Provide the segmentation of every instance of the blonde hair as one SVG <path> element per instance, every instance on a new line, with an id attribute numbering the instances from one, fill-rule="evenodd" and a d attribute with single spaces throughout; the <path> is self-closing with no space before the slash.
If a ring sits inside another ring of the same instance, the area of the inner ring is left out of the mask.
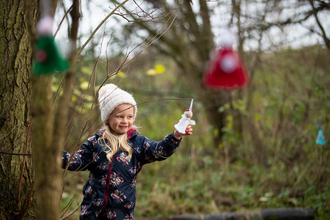
<path id="1" fill-rule="evenodd" d="M 109 149 L 109 151 L 106 151 L 106 156 L 109 161 L 111 161 L 111 159 L 118 151 L 120 149 L 128 153 L 126 160 L 130 160 L 132 156 L 132 152 L 133 152 L 132 148 L 129 144 L 127 140 L 127 133 L 121 134 L 116 134 L 111 128 L 108 122 L 106 122 L 106 128 L 102 136 L 99 140 L 99 144 L 103 145 Z M 110 114 L 109 120 L 110 118 L 115 116 L 114 111 Z M 134 125 L 131 127 L 136 128 Z M 101 139 L 102 141 L 101 143 L 100 141 Z"/>

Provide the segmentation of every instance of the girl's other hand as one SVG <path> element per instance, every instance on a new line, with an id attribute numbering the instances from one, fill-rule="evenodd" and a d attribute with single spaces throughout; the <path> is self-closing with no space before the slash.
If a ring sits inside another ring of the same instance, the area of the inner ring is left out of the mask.
<path id="1" fill-rule="evenodd" d="M 183 136 L 191 135 L 193 130 L 190 124 L 189 124 L 186 129 L 185 132 L 187 133 L 183 134 L 181 133 L 176 130 L 174 132 L 174 137 L 178 139 L 181 139 L 182 135 Z"/>

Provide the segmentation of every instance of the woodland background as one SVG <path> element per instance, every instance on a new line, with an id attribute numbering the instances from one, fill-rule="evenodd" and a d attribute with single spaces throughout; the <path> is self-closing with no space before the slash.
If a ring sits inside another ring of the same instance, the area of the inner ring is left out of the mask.
<path id="1" fill-rule="evenodd" d="M 172 131 L 193 97 L 193 119 L 197 122 L 192 136 L 185 137 L 178 151 L 166 161 L 145 166 L 139 175 L 137 182 L 137 204 L 134 217 L 165 217 L 183 213 L 202 214 L 255 211 L 267 208 L 308 207 L 313 209 L 317 219 L 329 219 L 330 211 L 329 129 L 330 95 L 329 59 L 330 47 L 330 28 L 329 17 L 330 1 L 271 1 L 243 0 L 221 1 L 172 1 L 151 0 L 139 1 L 53 1 L 55 17 L 56 42 L 71 50 L 67 57 L 71 64 L 70 71 L 46 76 L 37 76 L 31 73 L 33 44 L 37 38 L 33 30 L 41 8 L 37 1 L 16 0 L 12 3 L 2 0 L 3 10 L 1 17 L 1 102 L 0 187 L 0 219 L 60 219 L 77 207 L 82 199 L 81 191 L 89 172 L 66 172 L 60 169 L 60 157 L 62 148 L 73 153 L 83 141 L 101 128 L 96 92 L 102 83 L 114 83 L 133 94 L 138 104 L 137 124 L 142 135 L 154 140 L 159 140 Z M 229 91 L 214 91 L 204 88 L 201 84 L 204 69 L 212 51 L 219 43 L 219 36 L 226 25 L 237 35 L 235 48 L 239 51 L 250 73 L 251 85 L 243 90 Z M 326 140 L 325 146 L 315 144 L 320 123 Z M 108 16 L 107 20 L 98 27 L 91 22 L 101 17 L 100 22 Z M 67 219 L 78 219 L 79 210 Z M 95 7 L 99 8 L 104 13 L 96 13 Z"/>

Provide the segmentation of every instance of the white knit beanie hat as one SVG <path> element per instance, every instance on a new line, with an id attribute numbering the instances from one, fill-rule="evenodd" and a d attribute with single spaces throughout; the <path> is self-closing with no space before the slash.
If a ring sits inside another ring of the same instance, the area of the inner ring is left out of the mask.
<path id="1" fill-rule="evenodd" d="M 99 91 L 99 99 L 101 114 L 101 118 L 103 123 L 105 124 L 112 111 L 118 106 L 122 104 L 132 104 L 134 107 L 134 114 L 135 112 L 134 119 L 135 119 L 137 111 L 137 108 L 136 103 L 132 95 L 125 91 L 120 89 L 120 88 L 113 84 L 105 84 Z"/>

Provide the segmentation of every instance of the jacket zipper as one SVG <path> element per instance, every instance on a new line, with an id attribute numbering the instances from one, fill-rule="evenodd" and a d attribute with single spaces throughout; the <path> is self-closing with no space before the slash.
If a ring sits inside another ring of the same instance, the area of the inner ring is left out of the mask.
<path id="1" fill-rule="evenodd" d="M 112 156 L 111 162 L 108 167 L 108 174 L 107 176 L 105 189 L 104 196 L 103 204 L 102 208 L 101 213 L 105 210 L 107 204 L 108 198 L 109 187 L 111 175 L 111 173 L 113 165 L 113 158 Z"/>

